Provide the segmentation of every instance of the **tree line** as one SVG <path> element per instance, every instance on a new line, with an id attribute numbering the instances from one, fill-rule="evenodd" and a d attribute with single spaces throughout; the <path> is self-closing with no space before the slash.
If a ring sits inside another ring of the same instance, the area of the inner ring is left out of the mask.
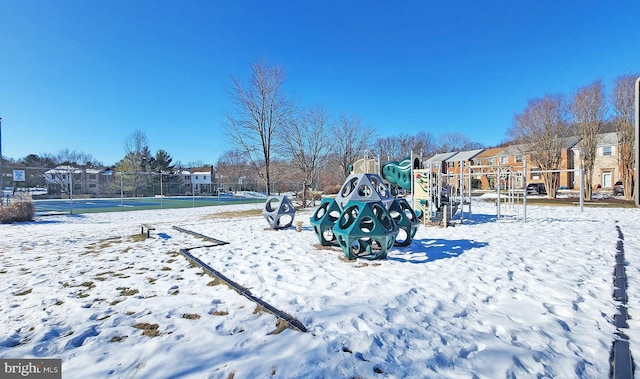
<path id="1" fill-rule="evenodd" d="M 342 114 L 334 119 L 322 105 L 313 105 L 307 108 L 300 106 L 300 101 L 287 95 L 285 90 L 286 74 L 282 67 L 268 64 L 265 60 L 257 60 L 252 65 L 248 80 L 244 82 L 234 77 L 228 91 L 231 107 L 227 114 L 224 128 L 233 148 L 222 154 L 216 165 L 216 174 L 236 180 L 235 176 L 253 173 L 265 182 L 268 195 L 272 190 L 273 177 L 281 179 L 286 177 L 303 183 L 302 199 L 305 204 L 307 189 L 314 187 L 329 192 L 340 186 L 349 174 L 348 166 L 364 156 L 366 149 L 383 161 L 399 160 L 413 153 L 428 157 L 439 151 L 466 150 L 483 147 L 460 133 L 447 133 L 440 136 L 438 142 L 430 132 L 421 132 L 416 135 L 400 134 L 392 137 L 376 138 L 374 129 L 364 124 L 360 117 Z"/>
<path id="2" fill-rule="evenodd" d="M 417 156 L 429 157 L 439 152 L 461 151 L 485 148 L 463 134 L 454 132 L 441 134 L 437 139 L 429 132 L 421 132 L 414 135 L 402 134 L 386 137 L 377 137 L 374 129 L 365 124 L 360 117 L 342 114 L 333 118 L 323 105 L 301 106 L 299 100 L 288 95 L 285 89 L 286 73 L 282 67 L 268 64 L 265 60 L 257 60 L 251 66 L 249 77 L 245 82 L 233 76 L 227 91 L 230 105 L 223 127 L 231 148 L 223 152 L 213 166 L 218 179 L 230 183 L 236 183 L 241 179 L 263 181 L 268 194 L 272 194 L 274 181 L 279 182 L 301 183 L 303 187 L 303 202 L 309 189 L 336 192 L 349 174 L 349 165 L 363 157 L 367 150 L 383 162 L 403 159 L 412 153 Z M 635 74 L 618 76 L 611 94 L 606 94 L 601 79 L 576 90 L 572 95 L 548 94 L 541 98 L 530 99 L 522 111 L 514 115 L 507 142 L 501 144 L 520 144 L 527 147 L 525 153 L 542 170 L 558 169 L 568 137 L 575 137 L 581 141 L 580 163 L 585 173 L 586 198 L 591 199 L 592 178 L 598 135 L 607 130 L 615 130 L 620 144 L 621 179 L 624 183 L 625 197 L 632 198 L 634 136 L 633 119 Z M 184 168 L 208 166 L 201 161 L 184 164 L 175 161 L 166 150 L 161 149 L 152 154 L 145 134 L 137 129 L 127 137 L 124 144 L 125 156 L 111 167 L 116 171 L 133 174 L 152 173 L 175 174 Z M 88 168 L 102 166 L 90 154 L 64 149 L 57 154 L 29 155 L 17 161 L 8 160 L 10 164 L 32 167 L 53 167 L 67 165 Z M 557 172 L 543 175 L 549 195 L 555 197 L 557 181 Z M 134 193 L 144 185 L 144 176 L 132 174 L 129 185 Z"/>

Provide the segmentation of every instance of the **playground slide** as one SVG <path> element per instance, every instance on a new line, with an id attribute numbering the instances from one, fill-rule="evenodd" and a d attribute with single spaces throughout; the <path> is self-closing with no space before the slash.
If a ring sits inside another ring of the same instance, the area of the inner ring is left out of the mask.
<path id="1" fill-rule="evenodd" d="M 400 187 L 406 190 L 411 190 L 411 177 L 412 163 L 411 158 L 408 157 L 399 162 L 391 161 L 384 165 L 382 169 L 382 174 L 383 178 L 392 185 Z"/>

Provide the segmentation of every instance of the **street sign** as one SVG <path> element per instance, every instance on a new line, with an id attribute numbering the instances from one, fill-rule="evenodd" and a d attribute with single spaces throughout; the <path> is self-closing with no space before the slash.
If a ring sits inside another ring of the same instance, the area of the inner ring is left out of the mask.
<path id="1" fill-rule="evenodd" d="M 25 180 L 25 170 L 13 170 L 13 181 L 16 182 L 24 182 Z"/>

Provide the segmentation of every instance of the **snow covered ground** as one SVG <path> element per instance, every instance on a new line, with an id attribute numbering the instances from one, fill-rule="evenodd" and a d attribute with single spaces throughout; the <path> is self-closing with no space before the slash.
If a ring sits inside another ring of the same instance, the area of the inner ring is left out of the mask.
<path id="1" fill-rule="evenodd" d="M 396 378 L 494 378 L 503 377 L 606 378 L 609 374 L 609 357 L 615 330 L 613 319 L 617 305 L 612 296 L 618 226 L 624 235 L 630 316 L 640 315 L 640 209 L 558 207 L 528 206 L 528 223 L 495 220 L 495 204 L 481 201 L 473 203 L 474 221 L 448 228 L 421 226 L 411 246 L 392 249 L 385 261 L 346 261 L 338 249 L 320 249 L 309 221 L 311 211 L 298 212 L 295 219 L 304 221 L 302 233 L 293 228 L 273 232 L 259 213 L 244 214 L 240 211 L 261 210 L 262 204 L 46 217 L 30 223 L 0 225 L 0 358 L 62 358 L 63 378 L 325 378 L 329 377 Z M 208 276 L 177 253 L 182 248 L 192 248 L 191 253 L 270 304 L 296 317 L 309 329 L 307 333 L 287 329 L 277 334 L 276 317 L 257 308 L 254 303 Z M 632 355 L 640 362 L 640 316 L 629 321 Z M 208 248 L 209 242 L 171 228 L 177 225 L 230 243 Z M 151 223 L 157 226 L 150 239 L 140 238 L 140 223 Z"/>

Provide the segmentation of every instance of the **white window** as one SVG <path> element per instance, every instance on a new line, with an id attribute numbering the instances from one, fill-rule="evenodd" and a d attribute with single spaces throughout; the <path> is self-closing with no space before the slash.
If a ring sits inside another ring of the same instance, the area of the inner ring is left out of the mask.
<path id="1" fill-rule="evenodd" d="M 508 157 L 506 156 L 501 156 L 500 159 L 500 163 L 503 164 L 507 164 L 508 162 Z"/>
<path id="2" fill-rule="evenodd" d="M 603 147 L 603 156 L 611 156 L 612 154 L 612 147 L 610 146 L 605 146 L 607 147 Z"/>
<path id="3" fill-rule="evenodd" d="M 523 161 L 523 156 L 521 155 L 516 155 L 515 160 L 518 163 L 522 163 Z"/>

